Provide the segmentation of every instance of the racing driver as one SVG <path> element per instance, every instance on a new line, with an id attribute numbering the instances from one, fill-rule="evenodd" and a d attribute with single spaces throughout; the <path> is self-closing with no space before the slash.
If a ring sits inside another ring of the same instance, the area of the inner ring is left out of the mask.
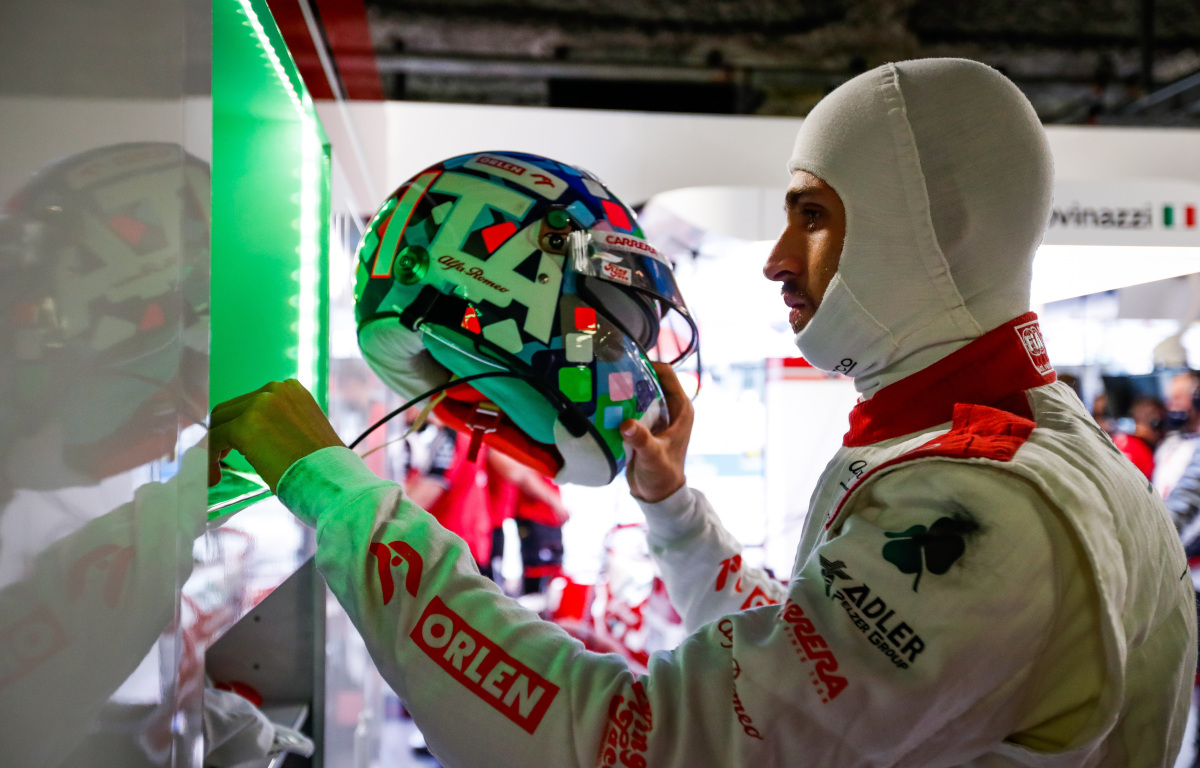
<path id="1" fill-rule="evenodd" d="M 653 655 L 646 675 L 634 676 L 618 656 L 591 654 L 560 630 L 504 598 L 476 572 L 466 547 L 343 446 L 309 395 L 295 382 L 276 383 L 213 410 L 210 459 L 232 447 L 244 453 L 290 509 L 318 532 L 318 565 L 365 638 L 378 667 L 413 713 L 435 755 L 447 766 L 1159 766 L 1172 764 L 1181 743 L 1195 667 L 1196 619 L 1187 565 L 1162 503 L 1055 375 L 1029 302 L 1032 259 L 1047 220 L 1053 175 L 1046 137 L 1032 108 L 1014 85 L 992 68 L 964 60 L 933 59 L 885 65 L 856 77 L 827 96 L 802 124 L 789 165 L 786 226 L 763 271 L 780 284 L 800 350 L 813 365 L 852 377 L 861 395 L 842 443 L 815 490 L 792 574 L 785 585 L 741 564 L 740 549 L 700 492 L 686 487 L 683 466 L 693 414 L 669 368 L 659 368 L 672 419 L 658 435 L 627 422 L 628 480 L 648 519 L 650 544 L 690 635 L 675 651 Z"/>

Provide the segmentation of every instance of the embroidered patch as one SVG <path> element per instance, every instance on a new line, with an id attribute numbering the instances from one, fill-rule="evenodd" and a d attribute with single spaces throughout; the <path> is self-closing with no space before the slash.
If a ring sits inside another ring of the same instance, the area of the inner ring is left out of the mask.
<path id="1" fill-rule="evenodd" d="M 835 655 L 822 635 L 818 633 L 814 624 L 805 614 L 801 607 L 795 603 L 789 601 L 779 616 L 780 620 L 790 627 L 792 636 L 790 639 L 803 663 L 813 663 L 809 673 L 813 685 L 822 702 L 827 703 L 837 697 L 849 684 L 848 680 L 837 673 L 839 665 Z"/>
<path id="2" fill-rule="evenodd" d="M 734 712 L 744 732 L 748 737 L 763 741 L 763 737 L 755 725 L 745 706 L 738 695 L 737 681 L 741 673 L 741 667 L 736 658 L 731 658 L 733 670 L 733 687 L 732 700 Z"/>
<path id="3" fill-rule="evenodd" d="M 886 657 L 899 670 L 909 669 L 925 649 L 925 642 L 915 628 L 904 620 L 881 595 L 874 593 L 866 582 L 856 582 L 854 577 L 847 575 L 852 584 L 842 586 L 833 593 L 832 600 L 840 604 L 855 627 L 879 653 Z"/>
<path id="4" fill-rule="evenodd" d="M 823 556 L 819 555 L 819 560 L 821 568 L 821 573 L 825 583 L 825 590 L 826 596 L 830 596 L 831 588 L 835 579 L 848 579 L 850 578 L 844 570 L 846 565 L 844 561 L 839 560 L 831 561 Z"/>
<path id="5" fill-rule="evenodd" d="M 741 605 L 740 610 L 746 610 L 752 608 L 770 605 L 775 605 L 778 601 L 773 599 L 759 586 L 755 586 L 748 597 Z"/>
<path id="6" fill-rule="evenodd" d="M 471 626 L 438 597 L 434 597 L 410 635 L 415 644 L 453 678 L 481 699 L 528 733 L 533 734 L 559 691 L 559 687 L 551 683 L 511 656 L 500 646 Z"/>
<path id="7" fill-rule="evenodd" d="M 616 766 L 646 766 L 646 753 L 648 749 L 648 738 L 654 725 L 650 703 L 641 681 L 632 683 L 629 697 L 619 694 L 614 695 L 610 701 L 606 731 L 601 743 L 596 763 L 598 768 L 612 768 Z"/>
<path id="8" fill-rule="evenodd" d="M 405 588 L 412 597 L 416 598 L 423 572 L 423 558 L 405 541 L 394 541 L 389 543 L 373 542 L 368 547 L 368 553 L 376 558 L 376 567 L 384 606 L 391 602 L 395 592 L 395 583 L 393 577 L 392 568 L 398 566 L 403 562 L 408 564 L 405 579 Z"/>
<path id="9" fill-rule="evenodd" d="M 886 532 L 885 536 L 893 540 L 882 547 L 882 556 L 905 574 L 915 574 L 912 590 L 917 591 L 922 574 L 926 570 L 935 575 L 944 575 L 965 551 L 964 535 L 974 530 L 975 524 L 971 522 L 942 516 L 928 528 L 923 525 L 915 525 L 902 532 Z"/>
<path id="10" fill-rule="evenodd" d="M 1038 322 L 1034 321 L 1014 327 L 1034 368 L 1039 374 L 1046 375 L 1053 371 L 1053 367 L 1050 362 Z"/>

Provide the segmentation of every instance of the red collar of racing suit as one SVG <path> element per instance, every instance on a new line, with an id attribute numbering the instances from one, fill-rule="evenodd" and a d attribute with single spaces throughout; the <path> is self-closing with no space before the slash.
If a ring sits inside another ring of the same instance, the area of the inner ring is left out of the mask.
<path id="1" fill-rule="evenodd" d="M 1033 415 L 1024 390 L 1054 382 L 1057 378 L 1047 356 L 1035 313 L 1028 312 L 992 330 L 934 364 L 879 391 L 871 399 L 859 402 L 850 413 L 850 428 L 842 440 L 845 447 L 858 447 L 909 434 L 952 420 L 956 404 L 985 405 L 1031 419 Z"/>

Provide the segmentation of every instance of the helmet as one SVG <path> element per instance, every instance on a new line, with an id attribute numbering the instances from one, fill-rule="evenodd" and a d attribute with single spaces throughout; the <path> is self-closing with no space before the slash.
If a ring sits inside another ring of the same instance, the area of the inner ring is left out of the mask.
<path id="1" fill-rule="evenodd" d="M 10 364 L 0 368 L 0 437 L 28 436 L 52 419 L 67 425 L 64 449 L 71 464 L 98 479 L 172 451 L 182 415 L 202 423 L 207 394 L 209 167 L 174 143 L 141 142 L 104 146 L 65 158 L 43 168 L 6 203 L 0 215 L 0 357 Z"/>
<path id="2" fill-rule="evenodd" d="M 486 152 L 455 157 L 429 167 L 399 187 L 371 220 L 359 245 L 356 302 L 359 345 L 368 364 L 393 389 L 408 399 L 457 377 L 489 372 L 499 375 L 452 388 L 434 410 L 443 421 L 559 481 L 596 486 L 609 483 L 626 462 L 618 425 L 633 417 L 653 429 L 668 418 L 662 391 L 648 358 L 669 326 L 682 343 L 673 346 L 675 364 L 696 349 L 696 329 L 666 260 L 644 237 L 631 210 L 589 172 L 539 156 L 512 152 Z"/>

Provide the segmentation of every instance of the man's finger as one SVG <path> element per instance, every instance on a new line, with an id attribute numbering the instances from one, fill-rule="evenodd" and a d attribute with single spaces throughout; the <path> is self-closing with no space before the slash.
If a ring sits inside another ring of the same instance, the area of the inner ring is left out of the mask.
<path id="1" fill-rule="evenodd" d="M 208 483 L 209 487 L 219 484 L 222 478 L 221 461 L 228 455 L 231 450 L 229 447 L 220 447 L 221 438 L 218 436 L 218 445 L 214 445 L 214 440 L 210 431 L 208 445 Z"/>
<path id="2" fill-rule="evenodd" d="M 274 392 L 281 386 L 280 382 L 272 381 L 257 389 L 234 398 L 224 401 L 213 407 L 211 411 L 210 427 L 228 421 L 243 412 L 250 405 L 254 403 L 259 396 Z"/>
<path id="3" fill-rule="evenodd" d="M 232 426 L 228 424 L 223 424 L 210 429 L 208 435 L 208 450 L 210 463 L 220 462 L 231 450 L 236 450 L 237 446 L 233 445 Z"/>
<path id="4" fill-rule="evenodd" d="M 675 423 L 679 416 L 692 407 L 690 401 L 680 382 L 676 373 L 670 365 L 663 363 L 651 363 L 658 376 L 663 393 L 666 402 L 671 423 Z"/>
<path id="5" fill-rule="evenodd" d="M 639 422 L 633 419 L 628 419 L 620 425 L 620 431 L 624 442 L 627 446 L 636 450 L 645 448 L 652 436 L 649 430 Z"/>

